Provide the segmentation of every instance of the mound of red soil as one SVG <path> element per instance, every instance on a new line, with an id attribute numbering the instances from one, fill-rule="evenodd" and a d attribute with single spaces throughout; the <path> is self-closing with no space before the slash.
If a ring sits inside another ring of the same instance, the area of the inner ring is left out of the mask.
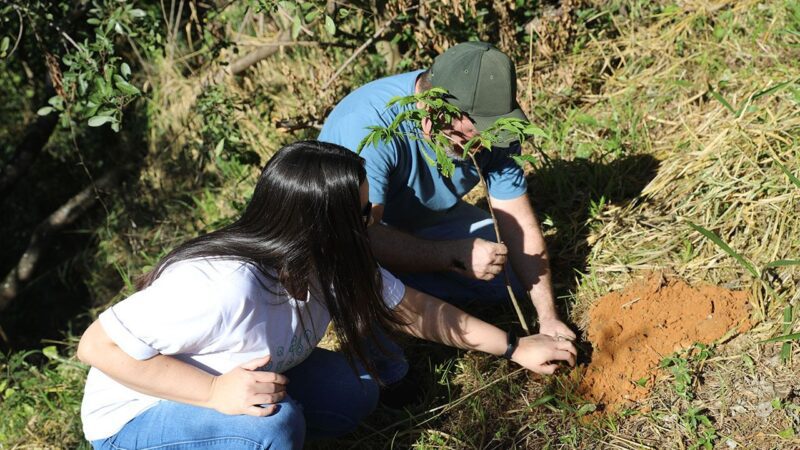
<path id="1" fill-rule="evenodd" d="M 687 348 L 696 342 L 711 343 L 733 329 L 743 332 L 749 329 L 749 303 L 745 292 L 728 290 L 715 286 L 692 287 L 677 279 L 667 279 L 661 274 L 652 274 L 643 281 L 632 284 L 622 292 L 611 293 L 599 299 L 591 311 L 588 338 L 592 343 L 594 350 L 591 361 L 580 384 L 581 395 L 597 403 L 605 405 L 607 412 L 614 412 L 627 402 L 646 398 L 657 374 L 660 361 L 678 350 Z"/>

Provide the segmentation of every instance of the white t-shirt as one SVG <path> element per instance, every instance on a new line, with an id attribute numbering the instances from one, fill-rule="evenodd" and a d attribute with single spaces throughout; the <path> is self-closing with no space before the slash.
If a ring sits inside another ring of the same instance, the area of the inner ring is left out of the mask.
<path id="1" fill-rule="evenodd" d="M 171 265 L 147 288 L 134 294 L 103 312 L 99 318 L 105 332 L 124 352 L 139 360 L 146 360 L 158 354 L 171 355 L 215 375 L 222 374 L 256 358 L 271 355 L 271 361 L 262 370 L 283 372 L 303 361 L 322 339 L 331 318 L 322 301 L 309 294 L 306 300 L 302 301 L 289 297 L 280 284 L 266 277 L 252 265 L 241 261 L 205 258 L 179 262 Z M 90 441 L 113 436 L 129 421 L 161 400 L 138 392 L 120 384 L 95 368 L 91 368 L 86 383 L 81 412 L 85 436 Z M 393 309 L 401 302 L 405 290 L 403 284 L 388 272 L 382 269 L 384 302 Z"/>

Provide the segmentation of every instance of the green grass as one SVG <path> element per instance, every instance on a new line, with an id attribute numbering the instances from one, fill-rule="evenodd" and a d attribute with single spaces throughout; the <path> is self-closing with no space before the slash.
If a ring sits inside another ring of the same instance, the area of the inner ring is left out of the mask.
<path id="1" fill-rule="evenodd" d="M 758 330 L 718 346 L 700 362 L 693 354 L 676 354 L 655 382 L 647 409 L 630 408 L 615 415 L 601 415 L 577 394 L 575 373 L 539 378 L 494 357 L 456 351 L 417 341 L 406 342 L 409 358 L 423 377 L 424 403 L 403 412 L 380 409 L 356 433 L 336 441 L 315 443 L 311 448 L 553 448 L 721 448 L 729 438 L 744 448 L 790 448 L 796 442 L 798 401 L 779 397 L 769 418 L 754 425 L 752 413 L 733 417 L 726 408 L 741 397 L 732 393 L 796 379 L 797 349 L 792 287 L 798 279 L 799 239 L 789 217 L 771 206 L 800 187 L 796 138 L 799 94 L 800 9 L 796 2 L 729 3 L 716 10 L 667 2 L 617 0 L 610 2 L 589 2 L 577 17 L 574 46 L 552 60 L 534 59 L 534 80 L 527 80 L 527 67 L 520 69 L 520 82 L 532 84 L 532 99 L 520 99 L 545 135 L 524 149 L 536 159 L 529 180 L 531 196 L 547 237 L 559 305 L 578 325 L 585 325 L 586 312 L 596 297 L 621 286 L 637 272 L 653 266 L 670 269 L 689 279 L 747 288 L 754 281 L 776 292 L 763 299 L 764 317 Z M 239 81 L 203 94 L 186 120 L 170 126 L 184 134 L 170 134 L 168 123 L 154 123 L 148 167 L 94 235 L 97 243 L 86 280 L 94 306 L 90 312 L 132 290 L 133 279 L 182 239 L 225 222 L 244 203 L 253 176 L 248 149 L 255 148 L 261 159 L 285 142 L 315 134 L 308 130 L 293 134 L 275 130 L 274 119 L 306 114 L 319 120 L 338 95 L 383 73 L 379 58 L 365 58 L 329 92 L 317 92 L 319 77 L 351 55 L 349 48 L 302 49 L 281 60 L 281 65 L 252 71 Z M 42 343 L 39 349 L 0 354 L 0 447 L 87 448 L 80 429 L 79 409 L 86 369 L 74 359 L 74 338 L 64 343 Z M 504 327 L 515 320 L 510 307 L 476 313 Z M 421 64 L 427 57 L 414 47 L 406 56 Z M 205 155 L 202 168 L 190 156 L 192 152 Z M 763 437 L 751 434 L 755 428 L 766 430 Z M 527 65 L 527 47 L 518 60 Z M 149 106 L 158 110 L 158 98 Z"/>
<path id="2" fill-rule="evenodd" d="M 78 363 L 74 359 L 60 355 L 53 345 L 45 347 L 42 351 L 29 351 L 13 353 L 9 355 L 0 355 L 0 369 L 3 375 L 0 384 L 0 405 L 3 411 L 3 419 L 0 423 L 0 445 L 4 448 L 13 448 L 18 445 L 33 448 L 55 447 L 62 448 L 89 448 L 89 444 L 83 441 L 80 418 L 80 405 L 83 391 L 82 387 L 87 373 L 87 367 Z"/>

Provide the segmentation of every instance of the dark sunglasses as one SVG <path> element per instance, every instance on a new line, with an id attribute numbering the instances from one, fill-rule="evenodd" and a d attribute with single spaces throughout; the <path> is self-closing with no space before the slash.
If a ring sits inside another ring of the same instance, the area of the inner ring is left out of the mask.
<path id="1" fill-rule="evenodd" d="M 365 226 L 369 226 L 371 217 L 371 212 L 372 206 L 371 202 L 368 201 L 362 210 L 361 214 L 363 218 L 365 225 Z"/>

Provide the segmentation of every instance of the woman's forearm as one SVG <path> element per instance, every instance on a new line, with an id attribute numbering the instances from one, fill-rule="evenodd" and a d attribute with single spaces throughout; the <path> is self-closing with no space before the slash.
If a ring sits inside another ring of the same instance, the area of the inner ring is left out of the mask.
<path id="1" fill-rule="evenodd" d="M 405 295 L 396 310 L 407 324 L 401 329 L 409 334 L 429 340 L 469 350 L 476 350 L 499 356 L 505 354 L 508 347 L 507 336 L 502 330 L 436 298 L 407 287 Z M 558 364 L 562 361 L 574 366 L 577 352 L 572 342 L 558 339 L 552 336 L 538 334 L 520 338 L 517 347 L 510 356 L 511 360 L 536 373 L 551 374 L 558 368 Z"/>
<path id="2" fill-rule="evenodd" d="M 200 406 L 208 406 L 212 394 L 215 376 L 171 356 L 159 355 L 146 360 L 138 360 L 130 356 L 121 349 L 107 335 L 99 321 L 95 321 L 85 332 L 79 344 L 77 355 L 81 361 L 98 369 L 119 383 L 139 392 L 159 398 Z"/>
<path id="3" fill-rule="evenodd" d="M 458 308 L 412 288 L 406 286 L 406 292 L 397 310 L 407 325 L 401 327 L 402 331 L 417 337 L 467 350 L 476 350 L 495 355 L 502 355 L 506 351 L 507 345 L 506 333 L 494 326 L 466 313 Z"/>

